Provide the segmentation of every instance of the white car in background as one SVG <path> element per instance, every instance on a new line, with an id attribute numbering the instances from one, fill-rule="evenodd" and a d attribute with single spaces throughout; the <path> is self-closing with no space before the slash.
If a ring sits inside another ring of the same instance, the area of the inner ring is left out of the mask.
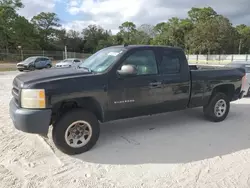
<path id="1" fill-rule="evenodd" d="M 246 77 L 246 81 L 248 82 L 247 87 L 248 87 L 246 91 L 247 91 L 246 95 L 249 96 L 250 96 L 250 61 L 234 61 L 226 65 L 226 67 L 235 67 L 233 68 L 237 67 L 245 69 Z"/>
<path id="2" fill-rule="evenodd" d="M 77 58 L 70 58 L 66 59 L 63 59 L 65 60 L 61 61 L 54 66 L 57 68 L 64 68 L 71 67 L 75 67 L 82 63 L 83 61 Z"/>

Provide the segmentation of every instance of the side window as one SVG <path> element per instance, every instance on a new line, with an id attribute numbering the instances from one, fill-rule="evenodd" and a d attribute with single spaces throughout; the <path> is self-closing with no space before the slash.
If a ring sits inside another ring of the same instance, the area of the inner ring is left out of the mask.
<path id="1" fill-rule="evenodd" d="M 39 58 L 38 58 L 34 61 L 37 62 L 39 62 L 43 59 Z"/>
<path id="2" fill-rule="evenodd" d="M 160 69 L 160 73 L 165 74 L 170 74 L 179 73 L 180 71 L 180 57 L 177 52 L 163 51 L 162 58 L 159 68 Z"/>
<path id="3" fill-rule="evenodd" d="M 137 51 L 132 54 L 124 61 L 122 65 L 129 65 L 127 64 L 134 65 L 137 69 L 137 75 L 148 75 L 157 74 L 158 72 L 157 65 L 154 53 L 152 50 L 139 50 L 141 51 Z"/>

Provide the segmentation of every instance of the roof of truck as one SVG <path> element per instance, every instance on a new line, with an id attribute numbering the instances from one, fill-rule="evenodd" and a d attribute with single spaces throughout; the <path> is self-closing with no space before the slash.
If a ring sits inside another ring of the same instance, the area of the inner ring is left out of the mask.
<path id="1" fill-rule="evenodd" d="M 128 49 L 137 48 L 154 47 L 166 48 L 170 49 L 183 50 L 182 48 L 178 47 L 169 46 L 159 45 L 118 45 L 116 46 L 109 46 L 112 47 L 123 47 Z"/>

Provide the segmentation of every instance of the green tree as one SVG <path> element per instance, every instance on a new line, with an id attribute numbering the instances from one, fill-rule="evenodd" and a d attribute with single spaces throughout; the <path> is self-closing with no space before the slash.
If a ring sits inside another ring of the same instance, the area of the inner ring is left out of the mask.
<path id="1" fill-rule="evenodd" d="M 238 51 L 239 55 L 241 53 L 250 53 L 250 26 L 246 26 L 245 24 L 241 24 L 241 25 L 236 26 L 236 30 L 238 35 L 238 39 L 236 43 L 237 43 L 238 47 L 237 51 Z"/>
<path id="2" fill-rule="evenodd" d="M 25 18 L 21 16 L 18 16 L 13 25 L 13 33 L 14 31 L 12 38 L 14 41 L 15 46 L 22 46 L 23 49 L 40 49 L 38 37 L 35 31 L 34 25 L 33 25 Z"/>
<path id="3" fill-rule="evenodd" d="M 154 31 L 154 26 L 147 24 L 141 24 L 143 25 L 139 26 L 137 30 L 140 31 L 141 31 L 147 34 L 150 38 L 154 38 L 156 34 L 155 29 Z"/>
<path id="4" fill-rule="evenodd" d="M 123 23 L 121 24 L 123 25 L 119 26 L 119 30 L 120 30 L 118 34 L 123 40 L 123 43 L 131 44 L 135 44 L 135 41 L 132 39 L 135 39 L 135 36 L 134 36 L 137 30 L 136 29 L 136 25 L 132 22 L 128 22 L 128 21 Z"/>
<path id="5" fill-rule="evenodd" d="M 113 45 L 109 43 L 110 41 L 111 32 L 103 29 L 102 27 L 95 25 L 90 25 L 85 29 L 84 29 L 82 33 L 84 40 L 84 51 L 88 53 L 93 53 L 99 49 L 110 45 Z"/>
<path id="6" fill-rule="evenodd" d="M 194 23 L 207 21 L 208 19 L 213 18 L 217 15 L 217 13 L 212 7 L 196 8 L 192 7 L 190 11 L 188 11 L 188 15 L 192 22 Z"/>
<path id="7" fill-rule="evenodd" d="M 49 13 L 41 12 L 41 13 L 33 17 L 31 21 L 34 25 L 36 27 L 37 31 L 39 34 L 41 42 L 41 46 L 45 49 L 49 47 L 49 45 L 48 43 L 50 38 L 50 41 L 55 37 L 57 32 L 57 28 L 61 26 L 59 23 L 60 20 L 55 13 Z"/>
<path id="8" fill-rule="evenodd" d="M 18 8 L 23 8 L 24 6 L 21 0 L 0 0 L 0 6 L 5 7 L 9 7 L 14 9 L 15 10 L 20 9 Z"/>
<path id="9" fill-rule="evenodd" d="M 235 31 L 232 26 L 232 25 L 228 19 L 221 15 L 219 15 L 210 7 L 203 8 L 193 8 L 188 12 L 189 18 L 193 24 L 193 29 L 186 35 L 185 40 L 186 45 L 191 53 L 221 53 L 232 52 L 234 51 L 235 39 L 236 35 Z"/>
<path id="10" fill-rule="evenodd" d="M 168 33 L 167 33 L 169 28 L 169 24 L 165 22 L 160 22 L 162 23 L 158 23 L 154 28 L 154 30 L 156 34 L 152 41 L 151 40 L 151 44 L 156 45 L 169 45 L 169 38 Z"/>
<path id="11" fill-rule="evenodd" d="M 135 44 L 145 45 L 150 44 L 151 39 L 150 35 L 143 31 L 134 31 L 136 32 L 132 35 L 131 40 Z"/>
<path id="12" fill-rule="evenodd" d="M 18 17 L 18 16 L 15 9 L 12 7 L 4 6 L 0 6 L 0 43 L 0 48 L 2 48 L 6 49 L 7 54 L 8 52 L 10 47 L 13 46 L 13 38 L 14 32 L 13 28 L 15 21 Z"/>
<path id="13" fill-rule="evenodd" d="M 83 44 L 82 46 L 83 41 L 83 37 L 82 37 L 80 32 L 72 30 L 69 30 L 67 33 L 67 42 L 68 50 L 70 50 L 76 52 L 81 52 L 83 48 Z"/>

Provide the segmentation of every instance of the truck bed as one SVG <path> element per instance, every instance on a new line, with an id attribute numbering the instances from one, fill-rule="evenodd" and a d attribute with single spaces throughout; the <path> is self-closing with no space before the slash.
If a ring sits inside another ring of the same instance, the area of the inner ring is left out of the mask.
<path id="1" fill-rule="evenodd" d="M 225 89 L 232 87 L 232 91 L 237 91 L 233 95 L 231 100 L 234 100 L 234 95 L 236 95 L 240 94 L 242 82 L 241 78 L 245 75 L 245 70 L 240 68 L 236 68 L 220 67 L 205 66 L 189 65 L 190 70 L 191 86 L 190 99 L 188 107 L 195 107 L 207 104 L 208 100 L 211 95 L 214 88 L 219 86 L 222 84 L 224 85 Z M 226 88 L 225 85 L 230 86 Z M 233 79 L 233 84 L 232 82 Z"/>

